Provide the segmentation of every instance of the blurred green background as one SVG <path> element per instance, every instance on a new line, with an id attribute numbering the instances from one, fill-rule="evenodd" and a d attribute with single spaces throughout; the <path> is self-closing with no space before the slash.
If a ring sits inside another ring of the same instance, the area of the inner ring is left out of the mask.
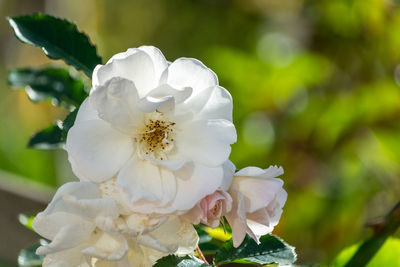
<path id="1" fill-rule="evenodd" d="M 65 116 L 65 112 L 46 103 L 32 104 L 23 91 L 12 91 L 7 84 L 7 73 L 12 67 L 45 65 L 50 63 L 40 49 L 21 44 L 14 37 L 5 17 L 32 13 L 39 11 L 66 18 L 77 23 L 78 27 L 89 35 L 105 61 L 115 53 L 145 44 L 159 47 L 170 61 L 182 56 L 198 58 L 217 73 L 221 84 L 231 92 L 234 100 L 234 119 L 238 132 L 238 141 L 233 147 L 231 160 L 240 168 L 250 165 L 265 167 L 271 164 L 283 165 L 285 172 L 284 179 L 289 196 L 281 221 L 275 232 L 290 244 L 296 246 L 300 263 L 329 263 L 341 249 L 365 238 L 369 233 L 365 223 L 381 217 L 399 200 L 400 190 L 400 1 L 384 0 L 178 0 L 0 0 L 0 12 L 2 19 L 0 26 L 0 167 L 3 181 L 10 173 L 53 187 L 75 178 L 72 174 L 64 151 L 38 151 L 25 148 L 32 133 Z M 12 178 L 2 184 L 13 183 Z"/>

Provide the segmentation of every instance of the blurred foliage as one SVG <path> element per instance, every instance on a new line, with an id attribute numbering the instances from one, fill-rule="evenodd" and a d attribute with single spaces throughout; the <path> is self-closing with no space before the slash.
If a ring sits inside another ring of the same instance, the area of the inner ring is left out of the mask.
<path id="1" fill-rule="evenodd" d="M 366 266 L 367 267 L 395 266 L 400 266 L 400 260 L 399 256 L 400 248 L 400 240 L 397 238 L 389 238 L 382 247 L 379 251 L 371 260 Z M 343 250 L 337 257 L 334 262 L 332 266 L 335 267 L 343 267 L 348 262 L 351 257 L 357 250 L 360 244 L 355 244 Z"/>
<path id="2" fill-rule="evenodd" d="M 234 118 L 239 138 L 233 149 L 231 159 L 240 169 L 250 164 L 263 167 L 273 164 L 283 165 L 285 172 L 284 179 L 289 196 L 281 221 L 275 233 L 297 248 L 300 263 L 331 262 L 341 249 L 365 238 L 369 232 L 364 228 L 364 223 L 383 216 L 397 201 L 400 194 L 400 86 L 400 1 L 388 0 L 206 0 L 135 1 L 87 0 L 83 6 L 80 0 L 17 0 L 0 2 L 0 12 L 4 17 L 40 11 L 69 19 L 90 35 L 93 42 L 98 45 L 98 53 L 106 60 L 114 54 L 146 43 L 159 47 L 171 61 L 178 57 L 196 57 L 216 72 L 222 85 L 230 91 L 234 100 Z M 57 159 L 61 152 L 32 151 L 25 148 L 26 142 L 32 133 L 65 116 L 60 109 L 41 103 L 35 106 L 21 93 L 9 92 L 6 83 L 6 69 L 0 69 L 4 90 L 0 90 L 0 124 L 0 168 L 53 186 L 71 175 L 69 166 L 60 166 Z M 0 28 L 0 48 L 3 64 L 9 68 L 24 65 L 49 63 L 38 48 L 29 48 L 19 45 L 4 21 Z"/>

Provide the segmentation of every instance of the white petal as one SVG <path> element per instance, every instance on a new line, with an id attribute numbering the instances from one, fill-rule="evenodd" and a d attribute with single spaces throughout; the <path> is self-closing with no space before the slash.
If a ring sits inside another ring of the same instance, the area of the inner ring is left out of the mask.
<path id="1" fill-rule="evenodd" d="M 92 235 L 91 243 L 95 243 L 93 245 L 82 250 L 82 253 L 86 255 L 102 259 L 106 259 L 112 261 L 119 260 L 123 258 L 129 249 L 128 244 L 125 238 L 121 236 L 111 235 L 107 233 L 103 232 L 98 232 Z"/>
<path id="2" fill-rule="evenodd" d="M 121 77 L 133 81 L 141 96 L 143 96 L 150 90 L 158 85 L 158 80 L 156 76 L 152 59 L 146 52 L 136 49 L 131 49 L 124 53 L 121 53 L 116 55 L 108 61 L 106 65 L 98 65 L 93 72 L 93 87 L 96 87 L 100 85 L 104 85 L 107 81 L 114 77 Z"/>
<path id="3" fill-rule="evenodd" d="M 98 112 L 94 109 L 90 103 L 89 98 L 88 96 L 84 101 L 79 108 L 76 119 L 74 123 L 78 123 L 83 121 L 94 120 L 100 120 L 100 118 L 98 116 Z"/>
<path id="4" fill-rule="evenodd" d="M 64 197 L 64 200 L 69 212 L 80 215 L 80 216 L 93 219 L 98 216 L 106 216 L 116 218 L 119 216 L 118 209 L 116 202 L 112 199 L 108 198 L 90 199 L 77 199 L 76 197 L 68 195 Z"/>
<path id="5" fill-rule="evenodd" d="M 143 115 L 137 107 L 139 100 L 137 89 L 132 81 L 118 77 L 114 77 L 106 82 L 105 84 L 97 87 L 92 91 L 89 98 L 91 104 L 98 112 L 99 117 L 108 122 L 118 129 L 127 134 L 130 135 L 134 132 L 135 128 L 143 122 Z"/>
<path id="6" fill-rule="evenodd" d="M 98 188 L 96 184 L 88 182 L 70 182 L 61 186 L 57 191 L 52 200 L 44 211 L 39 214 L 44 215 L 48 215 L 57 212 L 67 212 L 70 208 L 66 203 L 64 198 L 66 195 L 73 196 L 79 199 L 96 199 L 101 197 L 101 193 Z"/>
<path id="7" fill-rule="evenodd" d="M 38 214 L 35 218 L 33 222 L 33 227 L 36 232 L 45 238 L 51 240 L 55 237 L 62 227 L 73 224 L 78 224 L 83 220 L 81 216 L 61 211 L 57 211 L 47 215 L 42 212 Z"/>
<path id="8" fill-rule="evenodd" d="M 196 162 L 210 166 L 218 166 L 224 163 L 229 157 L 231 150 L 230 144 L 236 143 L 236 131 L 234 126 L 230 121 L 219 119 L 221 120 L 208 120 L 194 121 L 182 126 L 182 130 L 179 134 L 176 139 L 177 140 L 176 144 L 178 147 L 180 153 Z"/>
<path id="9" fill-rule="evenodd" d="M 85 260 L 83 255 L 80 252 L 80 247 L 76 247 L 74 248 L 55 253 L 49 254 L 46 256 L 43 262 L 43 267 L 69 267 L 74 266 L 85 267 L 89 267 L 89 265 L 85 264 Z"/>
<path id="10" fill-rule="evenodd" d="M 170 113 L 174 108 L 174 100 L 173 96 L 165 96 L 161 98 L 156 98 L 154 97 L 148 96 L 146 97 L 141 99 L 139 103 L 138 104 L 138 108 L 143 112 L 150 113 L 155 111 L 158 110 L 164 113 Z"/>
<path id="11" fill-rule="evenodd" d="M 153 63 L 155 76 L 156 80 L 159 81 L 163 72 L 167 69 L 168 65 L 168 64 L 164 56 L 161 51 L 157 48 L 153 46 L 142 46 L 138 48 L 138 49 L 147 53 L 151 58 Z"/>
<path id="12" fill-rule="evenodd" d="M 187 87 L 176 89 L 167 84 L 163 84 L 150 91 L 147 95 L 147 97 L 162 98 L 166 96 L 173 96 L 175 101 L 175 103 L 180 103 L 184 101 L 191 96 L 192 92 L 193 91 L 191 87 Z"/>
<path id="13" fill-rule="evenodd" d="M 284 172 L 282 167 L 272 166 L 270 166 L 270 167 L 266 169 L 262 169 L 257 167 L 247 167 L 242 169 L 235 173 L 235 176 L 245 176 L 250 177 L 269 178 L 274 178 L 279 176 L 283 174 Z"/>
<path id="14" fill-rule="evenodd" d="M 133 157 L 121 170 L 117 177 L 117 185 L 124 189 L 128 194 L 132 203 L 136 202 L 140 200 L 145 200 L 158 203 L 161 205 L 170 201 L 174 198 L 176 191 L 175 177 L 172 172 L 164 168 L 155 165 L 148 161 Z"/>
<path id="15" fill-rule="evenodd" d="M 194 94 L 181 105 L 177 106 L 177 111 L 181 112 L 188 109 L 194 113 L 196 119 L 224 119 L 232 121 L 232 117 L 233 103 L 232 98 L 230 94 L 225 88 L 218 86 L 214 86 L 205 89 L 201 91 Z"/>
<path id="16" fill-rule="evenodd" d="M 204 197 L 216 191 L 224 182 L 224 175 L 222 167 L 218 167 L 212 168 L 197 164 L 193 166 L 186 166 L 181 169 L 176 173 L 180 178 L 177 179 L 177 193 L 172 205 L 176 210 L 188 210 L 192 208 L 199 201 Z"/>
<path id="17" fill-rule="evenodd" d="M 200 91 L 213 86 L 218 85 L 218 80 L 216 75 L 200 61 L 195 59 L 187 58 L 179 58 L 172 63 L 168 68 L 168 78 L 167 83 L 175 88 L 180 88 L 189 87 L 193 88 L 193 91 L 195 94 Z"/>
<path id="18" fill-rule="evenodd" d="M 55 253 L 60 251 L 74 247 L 79 245 L 88 239 L 92 232 L 95 228 L 95 226 L 92 222 L 82 220 L 81 222 L 74 224 L 67 225 L 61 228 L 60 230 L 49 244 L 44 246 L 39 247 L 36 252 L 38 255 L 42 255 L 51 253 Z"/>
<path id="19" fill-rule="evenodd" d="M 171 248 L 170 253 L 176 253 L 180 255 L 186 255 L 192 253 L 196 247 L 198 242 L 198 236 L 192 224 L 186 222 L 182 220 L 175 216 L 173 216 L 165 223 L 150 234 L 162 243 L 166 247 Z"/>
<path id="20" fill-rule="evenodd" d="M 233 179 L 233 175 L 236 169 L 235 165 L 229 160 L 227 160 L 223 165 L 224 177 L 223 182 L 221 185 L 220 189 L 226 191 L 228 190 L 232 183 Z"/>
<path id="21" fill-rule="evenodd" d="M 75 124 L 69 131 L 67 137 L 66 148 L 71 165 L 74 172 L 81 180 L 100 182 L 111 178 L 125 163 L 130 157 L 134 148 L 133 141 L 127 136 L 114 129 L 104 121 L 97 120 L 87 121 Z"/>

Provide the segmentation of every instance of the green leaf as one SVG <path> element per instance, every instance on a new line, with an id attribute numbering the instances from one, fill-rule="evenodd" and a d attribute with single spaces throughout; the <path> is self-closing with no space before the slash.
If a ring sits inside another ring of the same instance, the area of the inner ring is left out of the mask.
<path id="1" fill-rule="evenodd" d="M 199 241 L 198 245 L 204 255 L 206 255 L 215 254 L 218 249 L 222 246 L 223 242 L 213 237 L 204 229 L 200 226 L 195 226 L 195 228 L 199 237 Z"/>
<path id="2" fill-rule="evenodd" d="M 27 228 L 33 231 L 34 231 L 32 224 L 35 217 L 36 216 L 29 216 L 24 214 L 20 214 L 18 217 L 20 223 L 26 227 Z"/>
<path id="3" fill-rule="evenodd" d="M 69 113 L 62 123 L 60 120 L 57 124 L 51 125 L 39 132 L 34 134 L 30 139 L 28 143 L 28 147 L 45 150 L 57 149 L 63 146 L 65 143 L 68 131 L 73 125 L 75 121 L 78 111 L 77 107 L 75 110 Z"/>
<path id="4" fill-rule="evenodd" d="M 21 250 L 21 251 L 18 257 L 18 265 L 21 267 L 37 267 L 42 266 L 43 258 L 44 260 L 44 255 L 36 255 L 35 251 L 40 245 L 41 244 L 36 244 L 26 249 Z"/>
<path id="5" fill-rule="evenodd" d="M 260 238 L 260 244 L 258 244 L 247 234 L 246 238 L 238 248 L 234 248 L 232 240 L 230 240 L 223 245 L 220 250 L 217 251 L 214 261 L 216 264 L 229 263 L 250 263 L 262 265 L 276 263 L 284 265 L 293 264 L 296 260 L 296 254 L 293 247 L 290 246 L 280 239 L 272 235 L 265 235 Z"/>
<path id="6" fill-rule="evenodd" d="M 61 128 L 57 125 L 51 125 L 43 130 L 34 134 L 30 139 L 28 143 L 28 147 L 32 148 L 48 150 L 49 149 L 53 149 L 60 148 L 63 144 L 63 132 Z"/>
<path id="7" fill-rule="evenodd" d="M 162 258 L 158 260 L 154 266 L 155 267 L 199 267 L 214 266 L 212 265 L 208 265 L 199 259 L 191 256 L 181 257 L 180 257 L 173 255 L 169 255 L 167 256 Z"/>
<path id="8" fill-rule="evenodd" d="M 51 100 L 54 105 L 60 105 L 66 107 L 74 106 L 75 107 L 79 106 L 85 99 L 88 95 L 84 88 L 84 83 L 77 79 L 73 78 L 67 70 L 59 68 L 50 68 L 39 69 L 29 68 L 13 69 L 8 76 L 8 81 L 11 86 L 20 88 L 23 87 L 32 101 L 37 102 Z"/>
<path id="9" fill-rule="evenodd" d="M 389 237 L 386 241 L 382 247 L 379 250 L 365 266 L 369 267 L 392 266 L 400 266 L 400 259 L 399 255 L 400 247 L 400 238 Z M 354 255 L 362 244 L 360 243 L 351 246 L 343 250 L 337 257 L 334 261 L 332 267 L 341 267 L 345 266 L 348 262 Z"/>
<path id="10" fill-rule="evenodd" d="M 101 58 L 97 54 L 95 46 L 90 43 L 89 39 L 85 34 L 78 31 L 76 25 L 64 19 L 60 19 L 52 16 L 39 13 L 38 14 L 8 18 L 10 24 L 14 30 L 16 37 L 21 41 L 42 48 L 46 55 L 53 59 L 62 59 L 68 64 L 73 66 L 79 70 L 82 70 L 87 76 L 91 77 L 93 70 L 97 64 L 101 64 Z"/>
<path id="11" fill-rule="evenodd" d="M 64 140 L 66 140 L 66 136 L 70 128 L 73 126 L 76 119 L 77 114 L 79 109 L 77 107 L 75 110 L 69 113 L 62 123 L 63 137 Z"/>

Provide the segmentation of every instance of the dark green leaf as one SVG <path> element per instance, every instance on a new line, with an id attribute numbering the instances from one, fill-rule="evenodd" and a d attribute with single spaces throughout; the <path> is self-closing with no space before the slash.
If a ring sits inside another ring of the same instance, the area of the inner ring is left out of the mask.
<path id="1" fill-rule="evenodd" d="M 213 265 L 208 265 L 199 259 L 191 256 L 181 257 L 180 257 L 173 255 L 169 255 L 158 260 L 154 266 L 155 267 L 202 267 L 211 266 Z"/>
<path id="2" fill-rule="evenodd" d="M 51 125 L 39 132 L 33 135 L 30 139 L 28 143 L 28 147 L 46 150 L 57 149 L 61 147 L 65 144 L 66 137 L 69 130 L 73 125 L 75 121 L 78 112 L 78 108 L 68 114 L 64 121 L 57 124 Z"/>
<path id="3" fill-rule="evenodd" d="M 95 46 L 90 43 L 89 39 L 85 34 L 78 31 L 76 25 L 66 20 L 57 18 L 52 16 L 38 13 L 33 15 L 14 17 L 8 18 L 10 24 L 13 28 L 18 39 L 23 42 L 36 46 L 41 47 L 47 56 L 53 59 L 62 59 L 68 64 L 73 66 L 79 70 L 84 71 L 90 78 L 93 70 L 97 64 L 101 64 L 101 59 L 97 54 Z"/>
<path id="4" fill-rule="evenodd" d="M 276 263 L 284 265 L 291 264 L 296 261 L 296 255 L 293 248 L 280 239 L 272 235 L 265 235 L 260 238 L 260 244 L 257 244 L 251 237 L 247 235 L 244 241 L 238 248 L 234 248 L 232 240 L 230 240 L 223 245 L 221 249 L 217 251 L 214 262 L 218 264 L 234 262 L 237 263 L 250 263 L 262 265 Z"/>
<path id="5" fill-rule="evenodd" d="M 30 139 L 28 143 L 28 147 L 39 149 L 55 149 L 60 147 L 64 144 L 63 143 L 62 139 L 63 133 L 62 129 L 57 125 L 52 125 L 39 132 L 34 134 Z"/>
<path id="6" fill-rule="evenodd" d="M 77 114 L 79 109 L 77 107 L 76 109 L 67 115 L 67 116 L 62 123 L 63 137 L 64 141 L 66 138 L 66 136 L 69 130 L 74 124 Z"/>
<path id="7" fill-rule="evenodd" d="M 22 250 L 21 251 L 18 257 L 18 265 L 21 267 L 31 267 L 42 266 L 43 258 L 44 260 L 44 255 L 36 255 L 35 251 L 40 245 L 41 244 L 36 244 L 26 249 Z"/>
<path id="8" fill-rule="evenodd" d="M 59 68 L 46 68 L 42 69 L 24 68 L 19 69 L 15 69 L 10 72 L 8 79 L 9 84 L 14 87 L 24 87 L 30 99 L 35 102 L 51 100 L 54 105 L 61 105 L 67 107 L 73 106 L 76 107 L 80 105 L 88 95 L 84 89 L 84 85 L 82 81 L 73 78 L 67 70 Z"/>

